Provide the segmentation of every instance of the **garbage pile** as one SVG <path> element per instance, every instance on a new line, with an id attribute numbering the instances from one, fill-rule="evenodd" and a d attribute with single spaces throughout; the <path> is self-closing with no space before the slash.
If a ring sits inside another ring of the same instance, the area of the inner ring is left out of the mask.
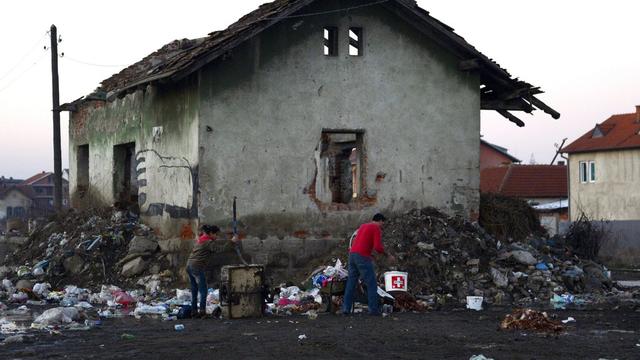
<path id="1" fill-rule="evenodd" d="M 137 215 L 129 211 L 109 209 L 95 209 L 82 212 L 70 210 L 59 218 L 38 228 L 31 234 L 27 243 L 7 258 L 5 263 L 15 264 L 14 277 L 40 282 L 46 281 L 58 287 L 70 283 L 90 287 L 96 287 L 105 284 L 133 285 L 137 276 L 159 274 L 164 278 L 174 276 L 169 271 L 162 272 L 178 262 L 175 253 L 180 251 L 181 239 L 159 240 L 149 227 L 139 222 Z"/>
<path id="2" fill-rule="evenodd" d="M 558 321 L 550 319 L 547 313 L 529 309 L 516 309 L 511 314 L 507 314 L 505 318 L 501 322 L 499 327 L 503 330 L 525 330 L 547 332 L 560 332 L 564 330 L 563 325 Z"/>
<path id="3" fill-rule="evenodd" d="M 187 289 L 177 289 L 170 294 L 160 291 L 155 291 L 154 283 L 159 279 L 147 278 L 146 289 L 125 290 L 113 285 L 104 285 L 97 291 L 70 285 L 60 289 L 53 289 L 49 283 L 38 283 L 29 288 L 19 288 L 6 278 L 2 283 L 0 295 L 0 335 L 9 335 L 24 334 L 30 331 L 41 331 L 58 332 L 66 330 L 87 330 L 102 324 L 102 320 L 115 317 L 132 316 L 138 318 L 145 316 L 155 317 L 166 321 L 174 321 L 181 318 L 190 317 L 191 292 Z M 206 301 L 206 314 L 215 314 L 220 312 L 219 290 L 209 289 Z M 5 305 L 4 300 L 12 309 Z"/>
<path id="4" fill-rule="evenodd" d="M 556 238 L 550 239 L 535 237 L 528 238 L 528 243 L 508 243 L 499 241 L 475 223 L 471 223 L 459 217 L 450 217 L 433 208 L 414 209 L 404 214 L 390 218 L 385 223 L 383 239 L 386 249 L 398 259 L 397 269 L 409 273 L 409 293 L 416 295 L 436 295 L 435 302 L 442 304 L 454 298 L 463 303 L 467 296 L 483 296 L 486 303 L 501 304 L 515 304 L 548 303 L 554 294 L 602 293 L 613 289 L 609 271 L 603 266 L 593 261 L 581 259 L 565 251 L 565 245 Z"/>

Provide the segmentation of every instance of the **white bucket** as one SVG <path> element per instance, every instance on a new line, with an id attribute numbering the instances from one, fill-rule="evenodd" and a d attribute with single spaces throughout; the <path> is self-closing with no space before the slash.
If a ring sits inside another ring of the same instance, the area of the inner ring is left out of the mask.
<path id="1" fill-rule="evenodd" d="M 408 287 L 408 273 L 395 271 L 384 272 L 385 285 L 385 289 L 387 292 L 392 291 L 402 291 L 406 292 Z"/>
<path id="2" fill-rule="evenodd" d="M 466 299 L 467 303 L 466 308 L 478 311 L 482 310 L 483 297 L 481 296 L 467 296 Z"/>

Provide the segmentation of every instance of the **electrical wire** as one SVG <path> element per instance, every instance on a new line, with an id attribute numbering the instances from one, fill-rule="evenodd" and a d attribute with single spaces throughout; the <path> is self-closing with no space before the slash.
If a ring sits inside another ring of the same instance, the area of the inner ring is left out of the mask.
<path id="1" fill-rule="evenodd" d="M 371 3 L 365 4 L 344 8 L 326 11 L 309 13 L 294 15 L 279 17 L 269 17 L 260 19 L 259 21 L 272 20 L 277 20 L 299 18 L 313 16 L 329 14 L 343 12 L 363 8 L 372 6 L 384 3 L 391 0 L 381 0 Z"/>
<path id="2" fill-rule="evenodd" d="M 118 65 L 100 64 L 92 63 L 76 59 L 68 56 L 69 55 L 64 54 L 61 59 L 67 59 L 73 62 L 89 66 L 104 67 L 126 67 L 130 65 Z"/>
<path id="3" fill-rule="evenodd" d="M 29 49 L 20 59 L 16 65 L 14 66 L 6 73 L 1 77 L 0 76 L 0 81 L 4 80 L 6 78 L 23 63 L 26 58 L 40 45 L 41 45 L 41 41 L 48 36 L 49 32 L 48 30 L 42 37 L 38 39 L 36 43 L 31 47 Z"/>
<path id="4" fill-rule="evenodd" d="M 20 74 L 8 82 L 4 87 L 0 88 L 0 92 L 2 92 L 7 89 L 14 83 L 30 70 L 34 67 L 49 53 L 49 49 L 46 49 L 42 55 L 33 63 L 28 67 L 23 70 Z"/>

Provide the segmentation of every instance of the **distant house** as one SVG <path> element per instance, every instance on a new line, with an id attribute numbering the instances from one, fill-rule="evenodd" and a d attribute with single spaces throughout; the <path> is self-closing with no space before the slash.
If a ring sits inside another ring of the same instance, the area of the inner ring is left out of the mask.
<path id="1" fill-rule="evenodd" d="M 569 165 L 570 219 L 575 222 L 583 213 L 592 220 L 607 220 L 612 232 L 611 241 L 603 250 L 604 256 L 627 263 L 632 262 L 636 264 L 640 263 L 640 242 L 637 238 L 640 231 L 640 104 L 633 113 L 614 115 L 603 122 L 598 124 L 572 143 L 562 149 L 562 152 L 569 154 Z"/>
<path id="2" fill-rule="evenodd" d="M 16 185 L 9 185 L 0 183 L 0 230 L 5 231 L 9 224 L 15 220 L 24 220 L 30 217 L 32 205 L 32 194 L 30 188 Z"/>
<path id="3" fill-rule="evenodd" d="M 566 227 L 568 220 L 567 200 L 568 196 L 567 185 L 567 167 L 563 165 L 522 165 L 512 164 L 512 165 L 487 168 L 481 171 L 480 180 L 480 187 L 481 193 L 492 193 L 525 199 L 537 210 L 542 224 L 552 235 L 563 231 Z"/>
<path id="4" fill-rule="evenodd" d="M 497 145 L 493 144 L 481 139 L 480 142 L 480 171 L 481 171 L 487 168 L 502 166 L 508 165 L 514 163 L 520 163 L 521 161 L 508 153 L 508 149 Z"/>
<path id="5" fill-rule="evenodd" d="M 32 199 L 33 200 L 31 213 L 33 217 L 39 217 L 51 214 L 54 210 L 54 172 L 43 172 L 36 174 L 21 182 L 19 186 L 31 189 Z M 69 182 L 63 178 L 63 207 L 68 207 Z"/>

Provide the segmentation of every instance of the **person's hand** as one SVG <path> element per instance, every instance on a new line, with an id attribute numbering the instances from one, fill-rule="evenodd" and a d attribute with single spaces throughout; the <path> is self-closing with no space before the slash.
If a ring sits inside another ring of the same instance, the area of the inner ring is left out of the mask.
<path id="1" fill-rule="evenodd" d="M 231 239 L 232 242 L 236 243 L 240 241 L 240 239 L 236 233 Z"/>

